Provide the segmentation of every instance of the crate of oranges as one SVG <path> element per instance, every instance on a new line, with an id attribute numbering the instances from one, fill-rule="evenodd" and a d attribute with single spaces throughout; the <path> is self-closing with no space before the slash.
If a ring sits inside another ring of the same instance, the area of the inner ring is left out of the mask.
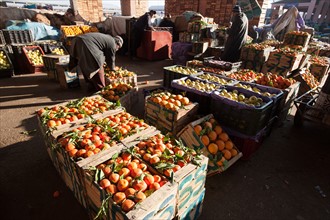
<path id="1" fill-rule="evenodd" d="M 150 166 L 141 160 L 133 156 L 128 152 L 117 149 L 95 160 L 85 166 L 83 170 L 86 170 L 84 180 L 85 180 L 86 192 L 90 215 L 94 219 L 174 219 L 176 211 L 175 207 L 177 198 L 176 198 L 178 187 L 177 183 L 172 183 L 164 176 L 157 172 Z"/>
<path id="2" fill-rule="evenodd" d="M 170 132 L 174 134 L 178 132 L 186 125 L 191 121 L 192 116 L 196 115 L 198 110 L 198 103 L 193 103 L 186 97 L 180 94 L 177 95 L 169 92 L 159 92 L 146 97 L 145 102 L 145 119 L 150 123 L 155 126 L 160 130 L 166 132 Z"/>
<path id="3" fill-rule="evenodd" d="M 133 142 L 132 142 L 125 146 L 129 147 L 134 156 L 141 159 L 160 173 L 166 176 L 170 180 L 178 184 L 177 201 L 177 209 L 180 213 L 184 211 L 190 203 L 196 202 L 205 188 L 206 173 L 208 161 L 208 158 L 202 155 L 198 155 L 194 149 L 186 147 L 181 141 L 172 137 L 163 135 L 158 133 L 153 136 Z"/>
<path id="4" fill-rule="evenodd" d="M 243 155 L 234 144 L 228 135 L 214 118 L 212 114 L 210 114 L 191 123 L 184 128 L 178 135 L 182 140 L 185 145 L 192 148 L 198 152 L 200 152 L 204 155 L 209 158 L 208 169 L 208 175 L 219 173 L 224 171 L 237 161 Z"/>

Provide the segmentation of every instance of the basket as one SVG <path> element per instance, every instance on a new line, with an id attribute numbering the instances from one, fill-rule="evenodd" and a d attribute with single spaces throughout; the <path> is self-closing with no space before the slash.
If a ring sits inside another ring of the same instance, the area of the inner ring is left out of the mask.
<path id="1" fill-rule="evenodd" d="M 31 30 L 2 30 L 3 32 L 4 37 L 7 44 L 26 44 L 34 42 Z"/>
<path id="2" fill-rule="evenodd" d="M 192 68 L 179 65 L 175 65 L 171 66 L 165 67 L 162 69 L 164 70 L 163 85 L 165 87 L 170 88 L 172 80 L 179 79 L 183 77 L 189 76 L 188 75 L 183 73 L 172 71 L 171 69 L 176 67 L 180 67 L 184 69 L 192 69 Z M 202 71 L 198 71 L 196 74 L 192 74 L 192 75 L 196 75 L 204 73 Z"/>
<path id="3" fill-rule="evenodd" d="M 262 129 L 266 126 L 271 114 L 273 105 L 273 101 L 269 98 L 261 95 L 260 94 L 243 89 L 230 86 L 226 86 L 225 89 L 229 91 L 237 90 L 239 92 L 247 96 L 255 96 L 262 99 L 266 103 L 260 107 L 250 106 L 219 96 L 219 91 L 212 92 L 211 97 L 211 112 L 220 123 L 234 130 L 242 133 L 248 135 L 255 135 Z"/>

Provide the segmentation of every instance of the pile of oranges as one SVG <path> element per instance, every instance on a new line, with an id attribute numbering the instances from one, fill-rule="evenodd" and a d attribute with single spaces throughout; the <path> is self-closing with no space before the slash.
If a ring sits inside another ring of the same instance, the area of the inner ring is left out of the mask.
<path id="1" fill-rule="evenodd" d="M 111 196 L 113 201 L 118 205 L 119 205 L 124 212 L 128 212 L 133 209 L 136 203 L 140 203 L 145 199 L 151 194 L 165 184 L 167 181 L 159 175 L 151 172 L 146 164 L 138 159 L 133 158 L 131 154 L 127 152 L 123 152 L 117 157 L 115 156 L 109 160 L 97 166 L 97 169 L 102 170 L 104 174 L 104 178 L 98 182 L 100 186 L 108 192 Z"/>
<path id="2" fill-rule="evenodd" d="M 148 99 L 151 101 L 158 104 L 167 109 L 175 111 L 179 110 L 180 108 L 184 108 L 184 106 L 191 104 L 189 98 L 183 96 L 179 94 L 179 95 L 172 94 L 168 92 L 164 92 L 160 93 L 154 94 Z"/>
<path id="3" fill-rule="evenodd" d="M 227 133 L 223 131 L 222 127 L 220 126 L 214 118 L 210 118 L 210 119 L 200 124 L 194 126 L 194 130 L 210 154 L 215 155 L 212 157 L 217 159 L 214 161 L 219 167 L 224 166 L 225 161 L 229 161 L 230 159 L 238 154 L 238 152 L 233 143 L 230 139 Z"/>
<path id="4" fill-rule="evenodd" d="M 112 102 L 116 102 L 117 101 L 129 91 L 132 87 L 131 85 L 124 83 L 115 83 L 110 85 L 109 85 L 102 89 L 102 90 L 100 93 L 102 97 Z"/>
<path id="5" fill-rule="evenodd" d="M 161 134 L 158 134 L 146 140 L 140 142 L 135 146 L 133 147 L 132 152 L 140 158 L 152 166 L 167 177 L 171 177 L 172 175 L 183 167 L 188 163 L 193 160 L 196 153 L 193 149 L 188 148 L 184 146 L 179 142 L 173 143 L 175 142 Z"/>
<path id="6" fill-rule="evenodd" d="M 118 114 L 109 116 L 103 119 L 98 120 L 94 123 L 88 123 L 87 125 L 81 126 L 69 132 L 65 132 L 58 140 L 60 146 L 64 148 L 67 152 L 74 160 L 78 160 L 82 158 L 86 158 L 98 153 L 103 150 L 105 150 L 117 144 L 121 140 L 125 138 L 149 127 L 147 124 L 135 117 L 126 112 L 123 112 Z"/>
<path id="7" fill-rule="evenodd" d="M 110 79 L 115 79 L 127 77 L 131 77 L 131 76 L 135 75 L 135 73 L 126 69 L 120 67 L 115 70 L 110 70 L 110 68 L 106 66 L 105 69 L 105 77 L 109 78 Z"/>
<path id="8" fill-rule="evenodd" d="M 87 116 L 105 112 L 105 111 L 113 109 L 116 107 L 114 104 L 107 101 L 98 95 L 94 97 L 87 97 L 69 102 L 69 103 L 64 106 L 56 106 L 49 108 L 48 107 L 41 109 L 37 112 L 43 124 L 47 125 L 50 128 L 52 128 L 75 121 L 79 119 L 85 118 Z"/>

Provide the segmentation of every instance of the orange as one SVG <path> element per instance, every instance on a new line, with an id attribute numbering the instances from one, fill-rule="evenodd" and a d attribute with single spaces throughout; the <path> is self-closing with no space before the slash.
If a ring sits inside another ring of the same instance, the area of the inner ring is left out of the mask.
<path id="1" fill-rule="evenodd" d="M 135 202 L 129 199 L 126 199 L 122 204 L 122 205 L 121 207 L 124 212 L 128 212 L 134 207 L 135 203 Z"/>
<path id="2" fill-rule="evenodd" d="M 222 151 L 223 155 L 226 160 L 230 160 L 230 159 L 232 156 L 230 151 L 226 149 Z"/>
<path id="3" fill-rule="evenodd" d="M 222 133 L 222 129 L 221 126 L 217 125 L 216 125 L 214 129 L 214 130 L 216 133 L 218 135 Z"/>
<path id="4" fill-rule="evenodd" d="M 106 190 L 109 194 L 113 195 L 113 194 L 117 193 L 117 189 L 116 185 L 112 184 L 106 188 Z"/>
<path id="5" fill-rule="evenodd" d="M 132 178 L 136 178 L 141 176 L 143 172 L 140 168 L 136 168 L 132 170 L 131 173 Z"/>
<path id="6" fill-rule="evenodd" d="M 211 141 L 215 141 L 217 139 L 217 135 L 215 131 L 210 131 L 208 135 L 208 136 L 210 140 Z"/>
<path id="7" fill-rule="evenodd" d="M 132 185 L 135 190 L 144 192 L 147 188 L 148 186 L 145 181 L 141 180 L 142 181 L 137 181 L 135 180 Z"/>
<path id="8" fill-rule="evenodd" d="M 181 107 L 182 103 L 178 100 L 175 100 L 173 104 L 179 107 Z"/>
<path id="9" fill-rule="evenodd" d="M 212 143 L 208 145 L 208 149 L 210 153 L 215 155 L 218 151 L 218 146 L 216 144 Z"/>
<path id="10" fill-rule="evenodd" d="M 120 179 L 117 184 L 117 189 L 122 192 L 124 192 L 127 188 L 128 190 L 129 184 L 128 180 L 124 179 Z"/>
<path id="11" fill-rule="evenodd" d="M 228 133 L 221 133 L 219 136 L 220 139 L 226 142 L 229 138 L 227 134 Z"/>
<path id="12" fill-rule="evenodd" d="M 149 161 L 150 164 L 155 164 L 159 162 L 160 162 L 160 158 L 157 156 L 153 156 Z"/>
<path id="13" fill-rule="evenodd" d="M 145 175 L 145 177 L 143 179 L 146 183 L 148 186 L 154 183 L 154 177 L 151 175 L 147 175 L 149 174 Z"/>
<path id="14" fill-rule="evenodd" d="M 116 204 L 121 204 L 126 198 L 126 196 L 124 192 L 118 192 L 114 194 L 113 198 L 114 202 L 118 203 Z"/>
<path id="15" fill-rule="evenodd" d="M 135 196 L 134 195 L 136 192 L 137 191 L 133 188 L 129 188 L 125 190 L 126 199 L 127 198 L 131 196 Z"/>
<path id="16" fill-rule="evenodd" d="M 209 139 L 207 135 L 203 135 L 201 138 L 201 140 L 204 145 L 204 146 L 208 146 L 209 142 Z"/>
<path id="17" fill-rule="evenodd" d="M 210 118 L 209 121 L 211 124 L 215 123 L 217 121 L 213 118 Z"/>
<path id="18" fill-rule="evenodd" d="M 181 101 L 183 105 L 188 105 L 190 101 L 189 100 L 187 97 L 184 97 L 184 99 L 183 97 Z"/>
<path id="19" fill-rule="evenodd" d="M 109 180 L 113 183 L 117 183 L 120 177 L 119 174 L 115 173 L 111 173 L 109 176 Z"/>
<path id="20" fill-rule="evenodd" d="M 238 151 L 237 150 L 233 148 L 233 149 L 230 150 L 231 154 L 233 157 L 237 155 L 238 153 Z"/>
<path id="21" fill-rule="evenodd" d="M 142 202 L 145 198 L 146 200 L 146 195 L 141 191 L 140 191 L 136 193 L 135 194 L 134 201 L 137 202 Z"/>
<path id="22" fill-rule="evenodd" d="M 133 162 L 128 163 L 127 166 L 127 167 L 130 171 L 136 168 L 138 168 L 138 164 L 137 163 L 132 161 Z"/>
<path id="23" fill-rule="evenodd" d="M 160 188 L 160 184 L 157 182 L 155 182 L 149 186 L 150 191 L 151 190 L 155 190 L 155 191 L 159 189 Z"/>
<path id="24" fill-rule="evenodd" d="M 194 128 L 194 129 L 198 136 L 199 135 L 200 135 L 201 130 L 202 132 L 202 127 L 200 125 L 196 125 Z"/>
<path id="25" fill-rule="evenodd" d="M 231 150 L 233 148 L 233 144 L 232 141 L 229 140 L 225 142 L 225 148 L 229 150 Z"/>
<path id="26" fill-rule="evenodd" d="M 225 142 L 219 139 L 218 141 L 217 139 L 215 143 L 217 144 L 219 150 L 222 151 L 225 147 Z"/>
<path id="27" fill-rule="evenodd" d="M 119 171 L 119 175 L 124 177 L 124 178 L 128 176 L 130 173 L 130 169 L 129 169 L 125 167 L 124 167 Z"/>
<path id="28" fill-rule="evenodd" d="M 213 127 L 211 123 L 207 121 L 207 122 L 204 123 L 204 127 L 206 127 L 204 128 L 209 127 L 211 130 L 212 128 Z"/>
<path id="29" fill-rule="evenodd" d="M 111 182 L 107 179 L 102 179 L 99 183 L 100 186 L 104 189 L 111 185 Z"/>

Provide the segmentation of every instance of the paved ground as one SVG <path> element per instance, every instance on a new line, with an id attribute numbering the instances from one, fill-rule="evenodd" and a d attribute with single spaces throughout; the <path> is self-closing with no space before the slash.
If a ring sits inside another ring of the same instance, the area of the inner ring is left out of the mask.
<path id="1" fill-rule="evenodd" d="M 293 126 L 292 117 L 281 126 L 274 128 L 271 134 L 255 154 L 247 161 L 239 161 L 223 173 L 207 178 L 206 185 L 206 192 L 201 219 L 295 219 L 299 220 L 330 219 L 330 128 L 309 122 L 298 128 Z M 0 79 L 0 195 L 1 219 L 88 219 L 87 214 L 75 199 L 58 175 L 48 156 L 34 113 L 39 108 L 72 99 L 89 95 L 83 80 L 81 78 L 81 88 L 66 90 L 62 90 L 57 83 L 49 80 L 45 74 L 19 75 L 8 79 Z M 125 67 L 138 73 L 140 92 L 139 101 L 133 113 L 138 116 L 143 117 L 143 103 L 142 88 L 162 85 L 162 67 L 173 64 L 170 60 L 157 62 L 131 61 L 125 57 L 118 57 L 117 65 Z M 54 191 L 59 191 L 61 195 L 57 198 L 52 197 Z M 30 130 L 30 134 L 23 133 Z"/>

